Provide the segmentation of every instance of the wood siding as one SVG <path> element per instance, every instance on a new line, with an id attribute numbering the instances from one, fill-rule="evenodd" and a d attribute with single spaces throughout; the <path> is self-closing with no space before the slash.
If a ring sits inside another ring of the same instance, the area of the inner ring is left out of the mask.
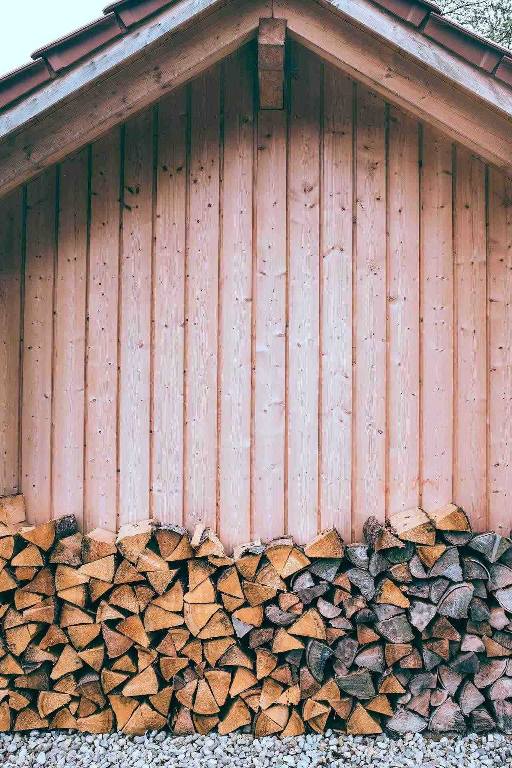
<path id="1" fill-rule="evenodd" d="M 258 112 L 253 48 L 251 44 L 0 203 L 0 494 L 23 490 L 31 522 L 73 512 L 86 528 L 116 526 L 148 516 L 192 526 L 200 519 L 215 527 L 229 546 L 257 537 L 268 539 L 288 531 L 302 542 L 334 523 L 347 539 L 360 537 L 362 520 L 420 504 L 428 509 L 453 500 L 464 506 L 476 528 L 510 532 L 512 493 L 512 182 L 427 126 L 418 123 L 296 44 L 290 44 L 286 111 Z"/>

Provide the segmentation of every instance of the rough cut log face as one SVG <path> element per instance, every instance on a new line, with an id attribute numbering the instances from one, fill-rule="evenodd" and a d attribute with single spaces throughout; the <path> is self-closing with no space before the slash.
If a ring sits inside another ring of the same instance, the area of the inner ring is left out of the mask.
<path id="1" fill-rule="evenodd" d="M 115 533 L 97 529 L 84 537 L 69 516 L 32 528 L 19 520 L 22 497 L 0 503 L 0 632 L 0 730 L 60 728 L 99 733 L 116 728 L 132 735 L 168 727 L 178 734 L 249 731 L 259 736 L 278 734 L 289 736 L 333 728 L 353 734 L 488 731 L 512 733 L 512 542 L 494 533 L 473 534 L 463 510 L 453 504 L 427 514 L 418 509 L 401 513 L 384 525 L 372 518 L 365 524 L 366 543 L 345 545 L 334 528 L 321 533 L 303 549 L 289 538 L 239 547 L 230 558 L 215 534 L 199 525 L 192 537 L 182 528 L 143 521 Z"/>

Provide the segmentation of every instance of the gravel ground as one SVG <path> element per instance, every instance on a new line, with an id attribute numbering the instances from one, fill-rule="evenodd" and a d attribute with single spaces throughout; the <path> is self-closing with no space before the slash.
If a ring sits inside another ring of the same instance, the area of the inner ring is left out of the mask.
<path id="1" fill-rule="evenodd" d="M 444 737 L 436 741 L 415 734 L 394 741 L 384 735 L 376 737 L 348 737 L 329 732 L 322 736 L 311 735 L 281 740 L 271 737 L 257 740 L 245 735 L 224 736 L 196 736 L 175 738 L 163 732 L 151 733 L 143 737 L 130 738 L 117 733 L 98 736 L 33 731 L 26 734 L 0 734 L 0 767 L 5 768 L 82 768 L 105 768 L 112 766 L 123 768 L 157 768 L 165 766 L 180 768 L 222 768 L 222 766 L 264 768 L 300 768 L 362 766 L 369 768 L 446 768 L 453 766 L 460 768 L 512 768 L 512 738 L 497 734 L 451 738 Z"/>

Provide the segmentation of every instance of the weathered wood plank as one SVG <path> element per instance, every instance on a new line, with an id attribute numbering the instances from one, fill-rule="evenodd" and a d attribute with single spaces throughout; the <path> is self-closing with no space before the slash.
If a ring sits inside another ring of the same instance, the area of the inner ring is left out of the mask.
<path id="1" fill-rule="evenodd" d="M 291 63 L 288 186 L 288 244 L 289 274 L 288 297 L 287 444 L 287 531 L 300 543 L 308 541 L 316 532 L 318 523 L 319 363 L 320 274 L 319 270 L 320 122 L 321 65 L 318 58 L 296 45 L 290 47 Z"/>
<path id="2" fill-rule="evenodd" d="M 509 535 L 510 523 L 510 508 L 512 497 L 512 179 L 492 169 L 489 173 L 489 197 L 488 262 L 489 364 L 489 441 L 488 468 L 489 528 L 505 535 Z"/>
<path id="3" fill-rule="evenodd" d="M 285 376 L 286 289 L 287 279 L 286 248 L 286 227 L 282 225 L 286 217 L 287 115 L 285 111 L 265 111 L 258 114 L 257 163 L 255 194 L 256 224 L 256 254 L 254 306 L 254 401 L 252 510 L 253 524 L 252 536 L 258 536 L 265 540 L 276 538 L 284 532 L 285 446 Z"/>
<path id="4" fill-rule="evenodd" d="M 65 161 L 60 168 L 57 256 L 55 288 L 53 400 L 52 513 L 54 519 L 64 514 L 74 514 L 81 528 L 83 523 L 84 455 L 84 415 L 86 288 L 87 277 L 89 152 L 84 150 L 77 155 Z"/>
<path id="5" fill-rule="evenodd" d="M 453 498 L 466 512 L 475 530 L 484 530 L 487 520 L 487 346 L 486 327 L 487 306 L 486 285 L 486 214 L 485 165 L 467 151 L 458 148 L 456 163 L 455 214 L 455 319 L 456 337 L 454 487 Z"/>
<path id="6" fill-rule="evenodd" d="M 184 398 L 185 250 L 187 167 L 186 147 L 187 115 L 187 89 L 180 89 L 159 103 L 158 137 L 157 190 L 155 228 L 153 333 L 154 337 L 153 357 L 152 472 L 152 515 L 163 522 L 182 524 L 183 514 L 183 420 Z"/>
<path id="7" fill-rule="evenodd" d="M 323 118 L 321 241 L 321 416 L 320 487 L 320 517 L 322 529 L 336 525 L 345 539 L 351 539 L 352 410 L 352 240 L 353 218 L 353 125 L 354 85 L 352 81 L 333 67 L 326 65 L 324 73 Z"/>
<path id="8" fill-rule="evenodd" d="M 223 66 L 224 113 L 222 207 L 222 221 L 219 287 L 219 406 L 220 410 L 219 457 L 219 531 L 229 551 L 233 546 L 250 539 L 250 511 L 251 393 L 253 243 L 252 243 L 254 123 L 252 82 L 253 72 L 253 51 L 246 48 L 227 59 Z"/>
<path id="9" fill-rule="evenodd" d="M 23 360 L 22 416 L 21 454 L 22 490 L 25 496 L 28 520 L 33 523 L 44 522 L 51 518 L 52 395 L 53 315 L 55 250 L 56 196 L 56 169 L 51 169 L 29 184 L 27 190 L 24 333 Z"/>
<path id="10" fill-rule="evenodd" d="M 184 518 L 186 526 L 192 526 L 200 520 L 214 526 L 216 522 L 217 484 L 217 376 L 218 317 L 219 176 L 219 67 L 215 66 L 191 83 L 191 123 L 189 185 L 189 216 L 188 221 L 185 353 L 186 358 L 185 433 L 185 485 Z"/>
<path id="11" fill-rule="evenodd" d="M 0 496 L 17 493 L 19 486 L 19 415 L 20 393 L 20 335 L 23 256 L 22 250 L 23 240 L 23 190 L 19 189 L 0 202 L 0 434 L 1 438 L 0 459 Z"/>
<path id="12" fill-rule="evenodd" d="M 153 140 L 152 132 L 153 111 L 149 109 L 126 124 L 122 210 L 122 244 L 120 276 L 119 367 L 119 525 L 149 517 L 150 456 L 150 396 L 151 390 L 150 369 L 151 309 L 152 244 Z"/>
<path id="13" fill-rule="evenodd" d="M 356 214 L 355 271 L 355 368 L 353 504 L 352 522 L 356 540 L 360 537 L 363 520 L 370 514 L 383 521 L 385 514 L 386 389 L 386 231 L 385 106 L 381 98 L 359 86 L 357 106 Z"/>
<path id="14" fill-rule="evenodd" d="M 423 131 L 422 149 L 421 196 L 421 273 L 420 277 L 422 314 L 421 333 L 421 506 L 428 511 L 452 502 L 453 462 L 453 239 L 452 214 L 452 146 L 450 141 L 433 129 L 425 127 Z"/>
<path id="15" fill-rule="evenodd" d="M 417 122 L 391 106 L 389 111 L 388 144 L 388 330 L 388 482 L 388 514 L 417 507 L 419 502 L 419 467 L 420 381 L 419 356 L 420 322 L 419 265 L 419 159 Z"/>
<path id="16" fill-rule="evenodd" d="M 91 146 L 91 196 L 87 309 L 85 452 L 84 503 L 84 530 L 90 530 L 97 527 L 115 531 L 117 522 L 117 450 L 118 366 L 118 325 L 120 182 L 120 134 L 116 129 Z"/>

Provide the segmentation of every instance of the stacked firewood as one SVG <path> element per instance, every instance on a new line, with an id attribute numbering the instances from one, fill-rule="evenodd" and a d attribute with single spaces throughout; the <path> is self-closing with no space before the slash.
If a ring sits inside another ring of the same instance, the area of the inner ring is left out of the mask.
<path id="1" fill-rule="evenodd" d="M 288 538 L 240 547 L 229 557 L 214 532 L 199 526 L 192 537 L 182 528 L 148 521 L 124 527 L 118 534 L 98 529 L 82 536 L 73 517 L 64 517 L 33 528 L 8 520 L 0 505 L 0 731 L 58 727 L 96 733 L 119 729 L 131 735 L 168 727 L 177 734 L 251 731 L 257 736 L 276 734 L 290 736 L 331 727 L 354 734 L 485 731 L 497 729 L 512 733 L 512 541 L 495 533 L 474 534 L 463 511 L 452 504 L 427 515 L 418 509 L 398 514 L 384 525 L 371 518 L 365 523 L 365 543 L 345 545 L 335 529 L 324 531 L 303 548 Z"/>

